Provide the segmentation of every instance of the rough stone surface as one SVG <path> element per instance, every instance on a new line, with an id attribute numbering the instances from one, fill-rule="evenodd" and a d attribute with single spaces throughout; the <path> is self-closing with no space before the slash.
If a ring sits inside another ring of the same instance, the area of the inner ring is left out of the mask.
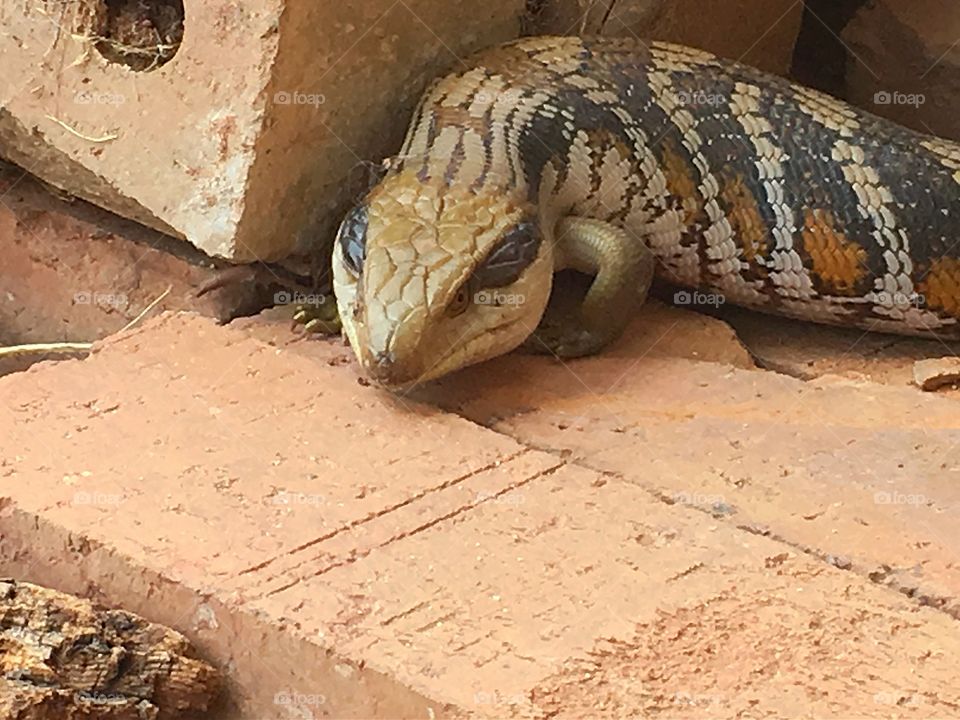
<path id="1" fill-rule="evenodd" d="M 169 288 L 169 292 L 158 304 L 156 310 L 191 310 L 224 322 L 240 314 L 252 312 L 271 301 L 269 290 L 251 283 L 234 284 L 198 298 L 195 291 L 216 276 L 215 263 L 183 244 L 82 202 L 59 199 L 19 171 L 0 169 L 0 347 L 29 343 L 82 342 L 94 341 L 122 328 Z M 0 359 L 0 375 L 23 368 L 46 356 L 34 354 Z"/>
<path id="2" fill-rule="evenodd" d="M 956 386 L 960 379 L 960 358 L 955 356 L 946 358 L 927 359 L 915 362 L 913 367 L 914 373 L 914 381 L 921 389 L 929 391 L 936 390 L 943 386 L 950 385 Z"/>
<path id="3" fill-rule="evenodd" d="M 395 150 L 402 136 L 406 117 L 426 82 L 470 51 L 517 36 L 524 1 L 503 0 L 467 5 L 454 12 L 435 0 L 371 0 L 361 3 L 184 0 L 183 39 L 172 58 L 160 67 L 134 69 L 104 50 L 106 0 L 54 3 L 0 0 L 0 52 L 4 59 L 4 76 L 0 82 L 0 153 L 56 186 L 162 231 L 184 237 L 209 254 L 240 261 L 269 260 L 312 249 L 355 190 L 343 181 L 361 161 L 375 161 Z M 147 4 L 126 0 L 108 4 L 134 15 L 171 2 Z"/>
<path id="4" fill-rule="evenodd" d="M 661 341 L 629 339 L 601 357 L 565 364 L 514 354 L 421 390 L 419 398 L 392 396 L 359 382 L 348 348 L 334 341 L 291 339 L 285 323 L 250 319 L 223 328 L 196 316 L 166 315 L 105 343 L 87 360 L 42 365 L 0 380 L 0 572 L 94 597 L 179 629 L 227 674 L 234 718 L 345 717 L 794 717 L 950 717 L 960 705 L 959 546 L 955 528 L 960 420 L 956 402 L 906 387 L 825 379 L 807 382 L 752 368 L 737 340 L 716 321 L 656 307 L 643 328 L 661 330 Z M 488 429 L 422 402 L 431 400 L 487 425 Z"/>
<path id="5" fill-rule="evenodd" d="M 950 0 L 876 0 L 862 6 L 842 32 L 842 38 L 847 48 L 846 96 L 851 102 L 919 131 L 960 140 L 960 46 L 956 43 L 960 33 L 960 7 Z"/>
<path id="6" fill-rule="evenodd" d="M 960 352 L 960 343 L 930 340 L 868 332 L 857 329 L 845 329 L 800 322 L 731 307 L 723 310 L 722 317 L 736 330 L 736 336 L 759 366 L 798 378 L 808 380 L 828 375 L 839 376 L 856 381 L 867 380 L 886 384 L 909 385 L 914 382 L 914 366 L 917 362 L 943 356 L 953 358 Z"/>
<path id="7" fill-rule="evenodd" d="M 532 32 L 555 34 L 602 34 L 635 36 L 645 39 L 665 40 L 697 47 L 783 75 L 789 70 L 803 11 L 803 3 L 792 0 L 732 0 L 706 4 L 697 0 L 543 0 L 533 20 Z"/>

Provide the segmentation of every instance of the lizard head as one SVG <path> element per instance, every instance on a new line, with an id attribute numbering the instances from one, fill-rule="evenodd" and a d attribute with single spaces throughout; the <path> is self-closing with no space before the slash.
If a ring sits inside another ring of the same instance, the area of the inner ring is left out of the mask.
<path id="1" fill-rule="evenodd" d="M 536 328 L 550 295 L 553 267 L 550 237 L 545 237 L 532 204 L 497 191 L 460 189 L 420 180 L 414 172 L 402 171 L 389 175 L 346 215 L 338 234 L 333 253 L 334 286 L 343 327 L 362 368 L 376 383 L 398 390 L 510 351 L 520 345 Z"/>

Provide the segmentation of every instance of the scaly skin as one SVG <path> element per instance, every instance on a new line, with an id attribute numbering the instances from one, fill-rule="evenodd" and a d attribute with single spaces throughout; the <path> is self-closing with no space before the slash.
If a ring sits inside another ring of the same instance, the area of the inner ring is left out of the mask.
<path id="1" fill-rule="evenodd" d="M 896 333 L 960 339 L 960 145 L 913 132 L 778 77 L 689 48 L 630 40 L 544 37 L 522 40 L 481 54 L 464 70 L 437 81 L 424 95 L 399 156 L 389 161 L 387 175 L 345 219 L 333 255 L 335 289 L 344 330 L 364 370 L 384 386 L 402 388 L 512 350 L 532 335 L 561 356 L 588 353 L 615 338 L 645 296 L 650 251 L 657 259 L 657 274 L 676 285 L 722 294 L 727 302 L 790 317 Z M 568 266 L 598 274 L 577 318 L 544 318 L 554 272 Z M 635 293 L 624 294 L 625 279 L 638 285 Z"/>

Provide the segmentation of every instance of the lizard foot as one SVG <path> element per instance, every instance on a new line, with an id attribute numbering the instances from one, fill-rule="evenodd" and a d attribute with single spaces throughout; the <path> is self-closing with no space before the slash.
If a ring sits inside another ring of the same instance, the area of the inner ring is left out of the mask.
<path id="1" fill-rule="evenodd" d="M 609 341 L 605 334 L 598 334 L 571 322 L 569 318 L 546 316 L 537 328 L 524 343 L 523 348 L 531 352 L 542 354 L 550 354 L 562 358 L 575 358 L 594 354 L 600 351 Z"/>
<path id="2" fill-rule="evenodd" d="M 339 334 L 342 329 L 342 325 L 337 306 L 332 297 L 328 297 L 326 302 L 318 304 L 309 304 L 297 305 L 293 317 L 294 326 L 300 325 L 306 332 L 332 335 Z"/>

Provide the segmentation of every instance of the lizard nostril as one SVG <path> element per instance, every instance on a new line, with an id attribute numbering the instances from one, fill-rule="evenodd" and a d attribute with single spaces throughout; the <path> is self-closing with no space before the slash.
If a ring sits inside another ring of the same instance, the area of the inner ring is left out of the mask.
<path id="1" fill-rule="evenodd" d="M 388 387 L 398 386 L 412 379 L 407 368 L 405 368 L 402 361 L 398 364 L 398 359 L 393 351 L 379 351 L 369 355 L 369 362 L 365 366 L 368 374 L 374 381 Z"/>

